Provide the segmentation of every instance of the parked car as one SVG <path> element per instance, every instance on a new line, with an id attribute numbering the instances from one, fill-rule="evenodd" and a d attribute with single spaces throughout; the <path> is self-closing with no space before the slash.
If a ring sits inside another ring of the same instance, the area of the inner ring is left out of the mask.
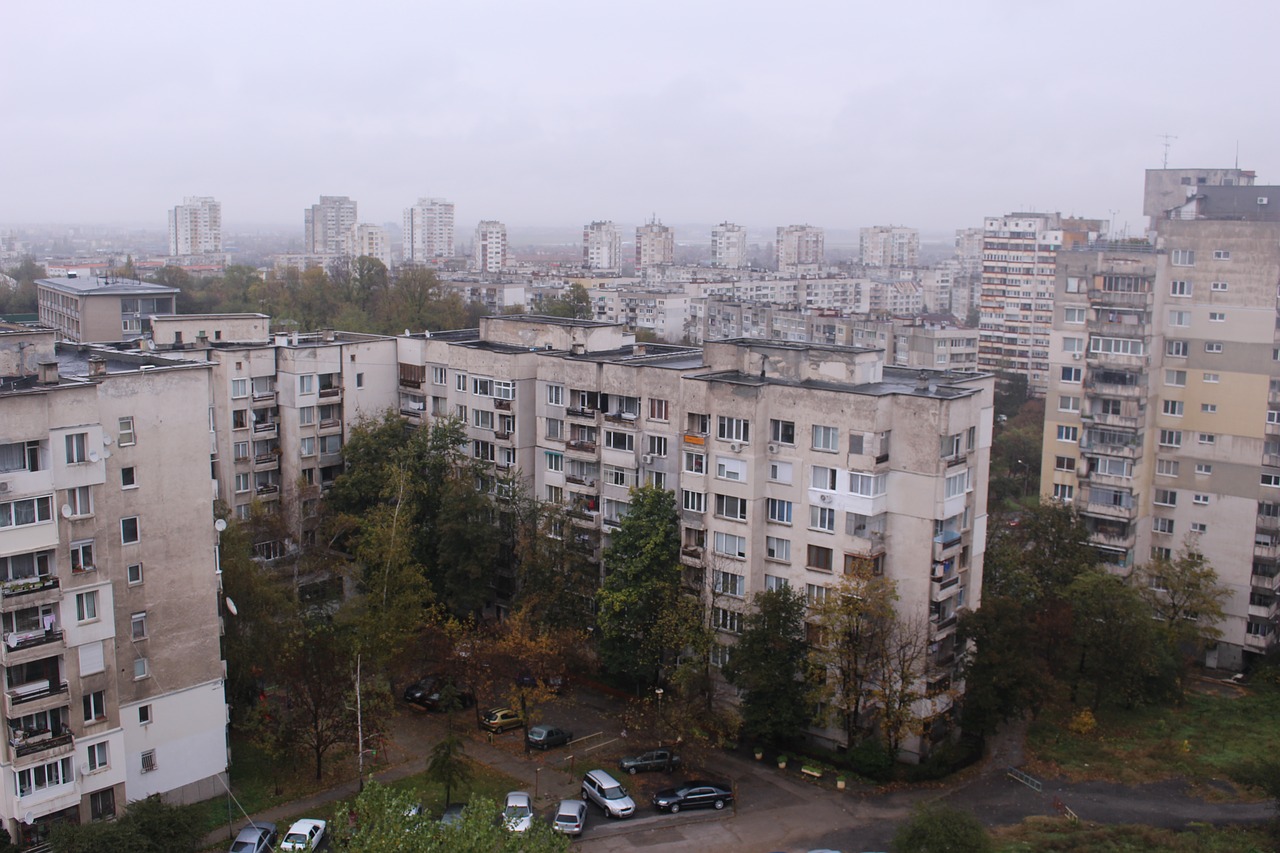
<path id="1" fill-rule="evenodd" d="M 481 725 L 490 732 L 501 733 L 524 725 L 524 721 L 517 710 L 503 707 L 491 709 L 483 715 Z"/>
<path id="2" fill-rule="evenodd" d="M 720 810 L 733 801 L 733 794 L 730 788 L 722 784 L 700 780 L 691 780 L 678 787 L 661 790 L 654 794 L 652 800 L 654 806 L 660 811 L 675 813 L 688 808 L 710 807 Z"/>
<path id="3" fill-rule="evenodd" d="M 278 839 L 278 834 L 276 824 L 268 821 L 249 822 L 237 835 L 230 848 L 230 853 L 266 853 L 274 848 Z"/>
<path id="4" fill-rule="evenodd" d="M 574 836 L 580 835 L 585 827 L 587 811 L 587 805 L 583 800 L 577 799 L 561 800 L 552 824 L 553 829 L 564 834 Z"/>
<path id="5" fill-rule="evenodd" d="M 567 744 L 574 738 L 570 731 L 555 726 L 545 725 L 537 725 L 527 729 L 526 740 L 530 746 L 545 750 L 551 747 Z"/>
<path id="6" fill-rule="evenodd" d="M 622 758 L 619 762 L 619 769 L 633 775 L 638 772 L 651 771 L 657 771 L 670 772 L 681 765 L 682 761 L 680 757 L 668 749 L 655 749 L 636 756 Z"/>
<path id="7" fill-rule="evenodd" d="M 441 815 L 439 822 L 446 826 L 450 826 L 461 823 L 463 819 L 463 813 L 466 806 L 461 803 L 451 803 L 446 806 Z"/>
<path id="8" fill-rule="evenodd" d="M 327 824 L 325 820 L 311 819 L 302 819 L 297 821 L 292 825 L 279 845 L 280 851 L 313 851 L 318 849 L 325 839 Z"/>
<path id="9" fill-rule="evenodd" d="M 582 788 L 583 798 L 597 804 L 610 817 L 624 818 L 633 815 L 635 811 L 635 803 L 621 784 L 608 773 L 600 768 L 587 773 L 583 779 Z"/>
<path id="10" fill-rule="evenodd" d="M 518 791 L 507 793 L 503 814 L 504 825 L 507 830 L 513 832 L 524 832 L 530 829 L 533 817 L 532 798 L 527 792 Z"/>

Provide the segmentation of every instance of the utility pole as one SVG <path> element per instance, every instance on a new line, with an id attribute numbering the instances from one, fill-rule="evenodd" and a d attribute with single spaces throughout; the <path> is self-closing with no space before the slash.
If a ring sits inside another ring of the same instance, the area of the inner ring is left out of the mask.
<path id="1" fill-rule="evenodd" d="M 363 791 L 364 781 L 363 767 L 364 758 L 361 695 L 360 683 L 361 667 L 361 656 L 358 652 L 357 659 L 357 665 L 355 677 L 358 747 L 358 791 Z"/>

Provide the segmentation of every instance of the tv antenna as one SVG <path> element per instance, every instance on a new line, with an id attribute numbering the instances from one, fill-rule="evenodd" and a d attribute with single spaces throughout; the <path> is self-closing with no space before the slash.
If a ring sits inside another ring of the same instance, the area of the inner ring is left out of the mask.
<path id="1" fill-rule="evenodd" d="M 1178 137 L 1167 133 L 1161 135 L 1161 138 L 1164 140 L 1163 145 L 1164 152 L 1162 169 L 1168 169 L 1168 156 L 1172 141 L 1178 139 Z"/>

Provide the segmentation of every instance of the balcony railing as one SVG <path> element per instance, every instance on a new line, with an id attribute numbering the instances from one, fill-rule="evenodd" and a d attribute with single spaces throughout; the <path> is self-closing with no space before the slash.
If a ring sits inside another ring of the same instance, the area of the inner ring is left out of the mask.
<path id="1" fill-rule="evenodd" d="M 683 433 L 683 443 L 691 445 L 702 446 L 706 446 L 706 434 L 690 432 Z"/>
<path id="2" fill-rule="evenodd" d="M 510 411 L 512 407 L 512 403 L 510 400 L 500 399 L 495 399 L 494 403 L 496 410 Z"/>
<path id="3" fill-rule="evenodd" d="M 41 646 L 62 640 L 63 635 L 62 630 L 49 630 L 24 633 L 10 633 L 3 638 L 5 651 L 16 651 Z"/>
<path id="4" fill-rule="evenodd" d="M 28 703 L 40 699 L 68 692 L 68 682 L 58 682 L 48 681 L 45 686 L 30 690 L 25 690 L 21 687 L 8 691 L 8 696 L 12 705 L 18 705 Z"/>
<path id="5" fill-rule="evenodd" d="M 323 387 L 319 389 L 318 394 L 319 398 L 330 398 L 339 396 L 341 393 L 341 388 L 336 386 L 329 387 Z"/>
<path id="6" fill-rule="evenodd" d="M 276 422 L 258 422 L 253 425 L 253 432 L 258 433 L 273 432 L 277 427 Z"/>
<path id="7" fill-rule="evenodd" d="M 74 742 L 73 734 L 69 731 L 54 735 L 50 732 L 46 731 L 41 733 L 29 734 L 10 740 L 16 757 L 23 757 L 62 747 L 71 746 Z"/>
<path id="8" fill-rule="evenodd" d="M 58 577 L 54 576 L 36 577 L 26 579 L 17 579 L 3 582 L 0 586 L 0 597 L 9 598 L 24 596 L 52 589 L 57 589 L 60 583 Z"/>
<path id="9" fill-rule="evenodd" d="M 570 407 L 565 410 L 569 417 L 581 419 L 596 420 L 597 410 L 588 408 Z"/>

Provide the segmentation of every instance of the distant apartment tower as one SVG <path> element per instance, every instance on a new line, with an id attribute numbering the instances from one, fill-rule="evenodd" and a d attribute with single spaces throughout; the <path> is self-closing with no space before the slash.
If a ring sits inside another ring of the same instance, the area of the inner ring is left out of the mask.
<path id="1" fill-rule="evenodd" d="M 917 266 L 919 249 L 919 233 L 917 229 L 900 226 L 873 226 L 860 229 L 860 261 L 863 266 L 882 268 Z"/>
<path id="2" fill-rule="evenodd" d="M 747 235 L 745 227 L 725 222 L 713 228 L 711 238 L 711 263 L 713 267 L 728 269 L 741 269 L 747 266 Z"/>
<path id="3" fill-rule="evenodd" d="M 223 249 L 220 202 L 211 197 L 185 197 L 183 203 L 168 211 L 169 255 L 173 257 L 221 253 Z"/>
<path id="4" fill-rule="evenodd" d="M 982 271 L 983 251 L 983 242 L 985 235 L 985 229 L 981 228 L 956 229 L 955 244 L 955 259 L 960 263 L 960 273 L 965 276 L 980 277 Z"/>
<path id="5" fill-rule="evenodd" d="M 444 199 L 423 197 L 414 205 L 404 210 L 403 225 L 403 250 L 405 262 L 426 263 L 436 260 L 455 257 L 454 203 Z"/>
<path id="6" fill-rule="evenodd" d="M 1055 260 L 1059 251 L 1086 245 L 1097 237 L 1105 225 L 1102 221 L 1061 217 L 1059 213 L 1014 213 L 1004 216 L 988 217 L 984 222 L 982 282 L 979 299 L 980 335 L 979 370 L 1026 377 L 1031 395 L 1042 396 L 1047 389 L 1049 365 L 1049 332 L 1053 321 Z"/>
<path id="7" fill-rule="evenodd" d="M 621 264 L 621 242 L 619 228 L 611 221 L 595 221 L 583 227 L 583 265 L 586 269 L 598 271 L 619 271 Z"/>
<path id="8" fill-rule="evenodd" d="M 1058 255 L 1050 385 L 1041 462 L 1043 498 L 1072 503 L 1084 520 L 1101 561 L 1122 574 L 1153 558 L 1174 558 L 1183 549 L 1204 555 L 1228 590 L 1221 639 L 1207 654 L 1207 665 L 1238 670 L 1275 648 L 1280 582 L 1280 334 L 1275 323 L 1280 274 L 1280 186 L 1254 185 L 1254 173 L 1237 169 L 1148 169 L 1143 212 L 1150 217 L 1155 240 L 1100 243 L 1088 250 L 1062 252 Z"/>
<path id="9" fill-rule="evenodd" d="M 817 272 L 824 263 L 824 230 L 818 227 L 806 225 L 778 226 L 775 253 L 777 269 L 780 273 L 795 274 L 806 271 Z"/>
<path id="10" fill-rule="evenodd" d="M 357 224 L 352 227 L 347 236 L 344 249 L 345 253 L 353 257 L 360 257 L 364 256 L 376 258 L 389 268 L 391 264 L 391 248 L 389 236 L 383 227 L 369 224 Z"/>
<path id="11" fill-rule="evenodd" d="M 304 210 L 304 254 L 342 254 L 345 250 L 345 244 L 351 230 L 357 223 L 357 203 L 346 196 L 321 196 L 319 203 Z"/>
<path id="12" fill-rule="evenodd" d="M 668 226 L 663 225 L 655 220 L 636 228 L 635 263 L 637 273 L 652 267 L 674 264 L 674 231 Z"/>
<path id="13" fill-rule="evenodd" d="M 503 223 L 492 220 L 481 220 L 475 229 L 471 267 L 473 271 L 496 274 L 501 272 L 508 266 L 508 247 L 506 227 Z"/>

